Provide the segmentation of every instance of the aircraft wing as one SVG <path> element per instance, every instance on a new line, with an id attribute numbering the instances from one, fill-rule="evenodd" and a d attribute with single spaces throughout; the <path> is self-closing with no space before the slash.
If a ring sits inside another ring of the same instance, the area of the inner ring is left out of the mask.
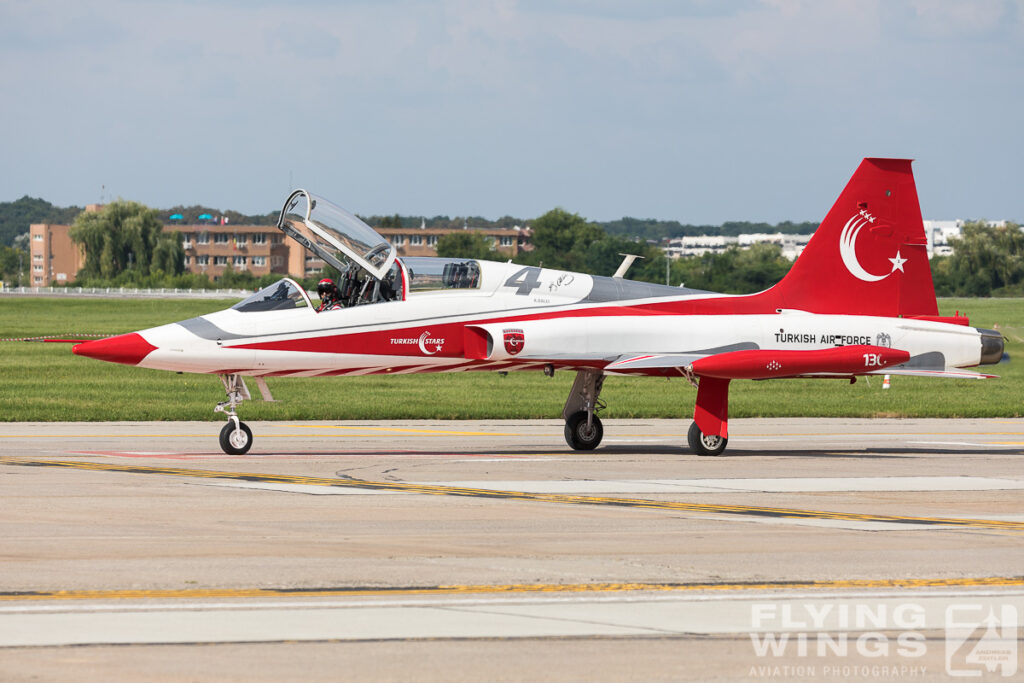
<path id="1" fill-rule="evenodd" d="M 864 374 L 891 375 L 929 377 L 934 377 L 954 379 L 991 379 L 998 378 L 998 376 L 959 368 L 933 369 L 905 368 L 895 367 L 882 370 L 872 371 Z"/>
<path id="2" fill-rule="evenodd" d="M 683 369 L 689 367 L 695 361 L 706 356 L 706 354 L 641 354 L 635 355 L 627 354 L 617 358 L 604 368 L 606 372 L 614 373 L 618 372 L 625 373 L 641 372 L 646 370 L 669 369 Z"/>

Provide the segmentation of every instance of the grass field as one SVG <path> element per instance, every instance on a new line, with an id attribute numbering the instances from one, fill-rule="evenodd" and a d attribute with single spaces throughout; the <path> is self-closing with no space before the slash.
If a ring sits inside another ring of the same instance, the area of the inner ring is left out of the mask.
<path id="1" fill-rule="evenodd" d="M 822 380 L 738 381 L 731 386 L 730 414 L 734 417 L 773 416 L 1016 417 L 1024 413 L 1024 299 L 940 299 L 941 313 L 964 312 L 975 326 L 1002 329 L 1010 355 L 1021 360 L 988 368 L 1001 380 L 946 380 L 894 377 L 891 390 L 882 391 L 880 377 L 855 383 Z M 68 344 L 0 341 L 0 421 L 217 420 L 224 419 L 212 409 L 224 397 L 219 378 L 209 375 L 186 375 L 133 368 L 74 356 Z M 302 379 L 270 378 L 267 382 L 278 402 L 247 401 L 239 410 L 244 419 L 365 419 L 558 418 L 574 374 L 562 371 L 549 380 L 539 372 L 509 373 L 471 373 Z M 0 338 L 122 333 L 192 317 L 230 306 L 234 301 L 196 300 L 129 300 L 13 298 L 0 298 Z M 684 380 L 608 377 L 601 397 L 609 404 L 603 417 L 690 417 L 696 393 Z"/>

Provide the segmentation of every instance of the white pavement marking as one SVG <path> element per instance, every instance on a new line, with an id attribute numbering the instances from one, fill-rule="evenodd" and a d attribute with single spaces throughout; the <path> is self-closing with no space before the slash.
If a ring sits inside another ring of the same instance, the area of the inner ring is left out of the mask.
<path id="1" fill-rule="evenodd" d="M 676 493 L 781 492 L 789 493 L 812 492 L 872 492 L 1024 490 L 1024 480 L 1008 478 L 994 478 L 959 476 L 939 477 L 882 477 L 730 479 L 640 480 L 540 480 L 530 481 L 498 480 L 411 482 L 439 486 L 546 494 L 653 494 Z M 379 490 L 357 487 L 345 487 L 344 480 L 339 480 L 336 486 L 246 482 L 189 482 L 197 485 L 323 495 L 392 495 L 416 493 L 397 490 Z M 876 523 L 851 527 L 843 523 L 830 522 L 821 526 L 839 526 L 843 528 L 882 528 Z M 894 524 L 883 527 L 906 529 L 906 524 Z"/>
<path id="2" fill-rule="evenodd" d="M 754 515 L 728 515 L 700 514 L 693 517 L 701 519 L 733 523 L 740 522 L 769 525 L 803 526 L 860 531 L 936 532 L 940 530 L 963 529 L 957 526 L 932 524 L 928 525 L 919 525 L 896 522 L 864 521 L 831 519 L 769 517 L 762 517 Z"/>
<path id="3" fill-rule="evenodd" d="M 907 445 L 932 445 L 985 448 L 987 447 L 998 448 L 1014 448 L 1019 447 L 1019 444 L 1013 444 L 986 442 L 982 443 L 978 442 L 964 442 L 942 441 L 908 441 Z"/>
<path id="4" fill-rule="evenodd" d="M 623 627 L 613 624 L 580 623 L 563 617 L 538 618 L 530 614 L 518 615 L 511 611 L 499 615 L 489 609 L 452 607 L 293 609 L 260 609 L 241 612 L 219 610 L 175 612 L 56 614 L 25 614 L 0 617 L 0 646 L 45 646 L 97 644 L 206 643 L 431 638 L 609 636 L 622 636 L 659 633 L 653 629 Z"/>
<path id="5" fill-rule="evenodd" d="M 1024 490 L 1024 480 L 961 476 L 940 476 L 936 477 L 915 477 L 745 478 L 659 480 L 610 480 L 475 481 L 424 482 L 431 485 L 502 490 L 530 493 L 589 494 L 596 493 L 621 494 L 656 493 L 774 492 L 868 492 Z"/>
<path id="6" fill-rule="evenodd" d="M 51 646 L 110 644 L 203 643 L 442 638 L 487 638 L 633 636 L 653 635 L 919 631 L 944 629 L 950 606 L 981 624 L 990 611 L 999 615 L 1007 606 L 1024 615 L 1024 594 L 1011 590 L 1003 592 L 987 591 L 977 594 L 905 591 L 891 597 L 851 594 L 785 596 L 774 593 L 732 595 L 710 601 L 699 596 L 655 597 L 579 595 L 576 599 L 544 599 L 533 596 L 484 604 L 449 599 L 389 606 L 332 600 L 333 606 L 282 604 L 240 609 L 196 602 L 187 609 L 149 604 L 139 610 L 104 611 L 105 604 L 72 607 L 63 611 L 26 613 L 0 610 L 0 647 Z"/>

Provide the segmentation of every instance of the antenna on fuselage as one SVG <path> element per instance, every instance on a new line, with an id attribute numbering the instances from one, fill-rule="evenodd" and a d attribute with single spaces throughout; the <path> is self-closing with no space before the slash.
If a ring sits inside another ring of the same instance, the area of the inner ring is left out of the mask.
<path id="1" fill-rule="evenodd" d="M 613 275 L 612 278 L 622 279 L 625 274 L 634 261 L 638 258 L 646 258 L 639 255 L 620 253 L 619 255 L 625 257 Z"/>

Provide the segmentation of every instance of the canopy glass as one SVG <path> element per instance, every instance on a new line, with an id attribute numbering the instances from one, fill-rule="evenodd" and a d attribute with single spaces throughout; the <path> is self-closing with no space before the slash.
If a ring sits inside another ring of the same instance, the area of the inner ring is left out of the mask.
<path id="1" fill-rule="evenodd" d="M 255 293 L 231 308 L 240 312 L 260 312 L 282 310 L 305 307 L 312 305 L 303 290 L 291 279 L 285 278 Z"/>
<path id="2" fill-rule="evenodd" d="M 356 216 L 323 198 L 303 190 L 297 190 L 290 195 L 283 207 L 277 227 L 340 271 L 346 268 L 346 260 L 353 262 L 365 270 L 377 280 L 382 279 L 394 263 L 396 255 L 396 248 Z"/>

